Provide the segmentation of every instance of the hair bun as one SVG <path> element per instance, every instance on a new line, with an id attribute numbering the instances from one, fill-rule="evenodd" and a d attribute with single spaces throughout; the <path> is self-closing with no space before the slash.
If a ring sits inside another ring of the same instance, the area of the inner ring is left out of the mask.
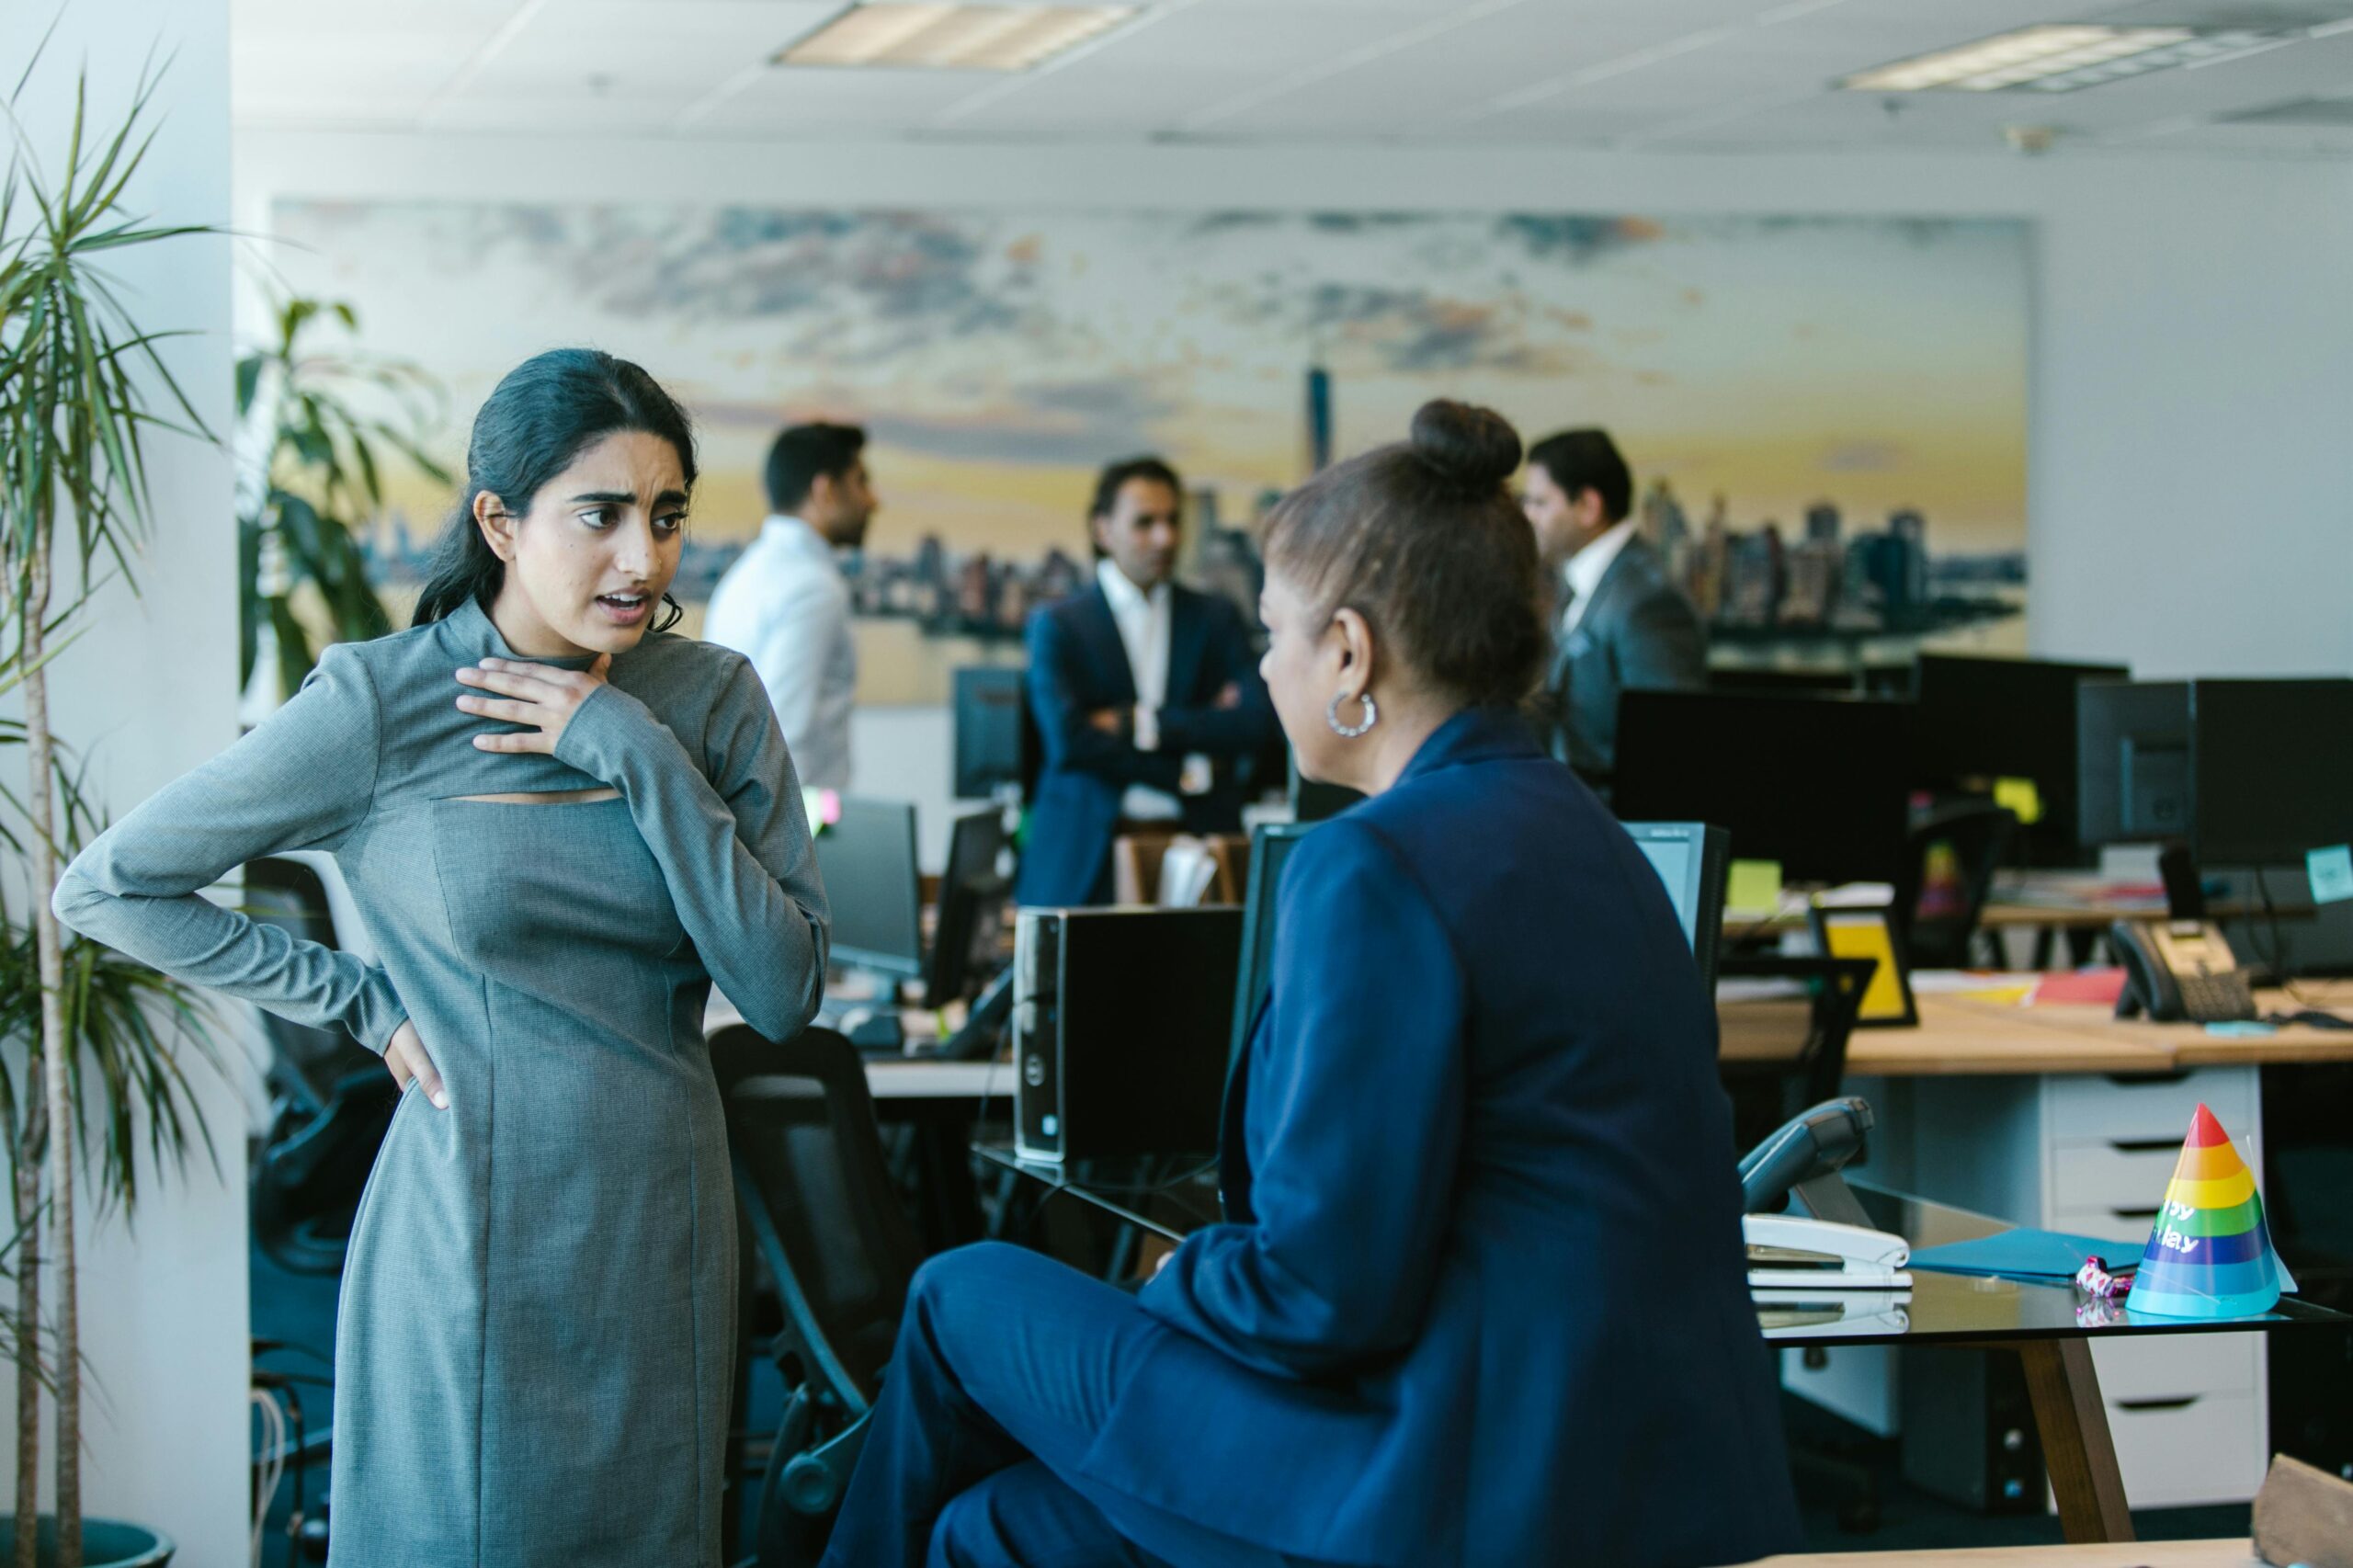
<path id="1" fill-rule="evenodd" d="M 1448 400 L 1434 400 L 1421 406 L 1412 421 L 1410 442 L 1415 452 L 1441 475 L 1468 488 L 1485 489 L 1501 485 L 1520 465 L 1523 447 L 1518 434 L 1504 417 L 1492 410 Z"/>

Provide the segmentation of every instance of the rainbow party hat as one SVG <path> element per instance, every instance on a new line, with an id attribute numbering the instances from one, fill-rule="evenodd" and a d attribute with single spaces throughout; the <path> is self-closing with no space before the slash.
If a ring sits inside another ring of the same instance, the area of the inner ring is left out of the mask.
<path id="1" fill-rule="evenodd" d="M 2208 1107 L 2200 1104 L 2132 1283 L 2127 1304 L 2132 1312 L 2180 1318 L 2228 1318 L 2268 1312 L 2294 1284 L 2272 1245 L 2258 1193 L 2246 1164 Z"/>

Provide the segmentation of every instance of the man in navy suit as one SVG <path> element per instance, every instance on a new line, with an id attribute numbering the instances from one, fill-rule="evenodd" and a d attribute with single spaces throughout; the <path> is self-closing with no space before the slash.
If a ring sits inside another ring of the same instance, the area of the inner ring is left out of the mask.
<path id="1" fill-rule="evenodd" d="M 1266 749 L 1276 731 L 1247 626 L 1230 602 L 1183 587 L 1172 579 L 1182 535 L 1182 483 L 1166 462 L 1146 456 L 1110 465 L 1099 476 L 1088 515 L 1098 565 L 1094 585 L 1034 615 L 1029 629 L 1028 697 L 1043 739 L 1044 763 L 1030 819 L 1016 897 L 1026 905 L 1076 905 L 1108 901 L 1112 841 L 1120 832 L 1154 826 L 1194 832 L 1233 831 L 1240 825 L 1241 791 L 1234 765 Z"/>

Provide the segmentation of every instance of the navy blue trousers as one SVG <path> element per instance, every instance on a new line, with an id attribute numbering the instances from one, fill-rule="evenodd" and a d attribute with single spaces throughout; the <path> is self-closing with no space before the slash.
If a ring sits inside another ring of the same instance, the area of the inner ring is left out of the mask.
<path id="1" fill-rule="evenodd" d="M 1131 1499 L 1073 1473 L 1151 1335 L 1174 1332 L 1146 1314 L 1131 1296 L 1027 1249 L 985 1243 L 936 1256 L 918 1272 L 870 1427 L 822 1568 L 1313 1568 Z M 1202 1433 L 1170 1433 L 1170 1463 L 1179 1463 Z"/>

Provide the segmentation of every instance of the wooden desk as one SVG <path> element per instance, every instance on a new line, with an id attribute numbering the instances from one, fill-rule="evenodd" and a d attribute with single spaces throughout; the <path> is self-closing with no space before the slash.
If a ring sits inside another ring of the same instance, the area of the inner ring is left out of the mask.
<path id="1" fill-rule="evenodd" d="M 1753 1568 L 2265 1568 L 2245 1539 L 2197 1541 L 1997 1548 L 1778 1556 L 1756 1564 Z"/>
<path id="2" fill-rule="evenodd" d="M 2165 1074 L 2203 1066 L 2242 1066 L 2353 1062 L 2353 1032 L 2288 1025 L 2270 1036 L 2238 1038 L 2210 1035 L 2202 1025 L 2117 1020 L 2104 1005 L 2051 1004 L 2031 1006 L 1933 993 L 1917 997 L 1917 1028 L 1859 1028 L 1849 1039 L 1846 1072 L 1849 1077 L 1894 1077 L 2094 1074 L 2126 1075 Z M 1765 1062 L 1786 1056 L 1803 1033 L 1804 1002 L 1779 1000 L 1723 1003 L 1719 1007 L 1722 1058 L 1733 1062 Z M 2307 1005 L 2340 1012 L 2353 1011 L 2353 981 L 2300 984 L 2302 1002 L 2271 990 L 2256 994 L 2259 1012 L 2291 1011 Z M 1988 976 L 1988 990 L 2031 977 Z"/>
<path id="3" fill-rule="evenodd" d="M 1956 1206 L 2041 1228 L 2115 1241 L 2121 1257 L 2139 1256 L 2196 1107 L 2207 1103 L 2260 1176 L 2268 1176 L 2260 1070 L 2353 1061 L 2353 1033 L 2293 1026 L 2249 1039 L 2210 1035 L 2201 1025 L 2116 1020 L 2107 1004 L 2019 1006 L 1995 998 L 1938 993 L 1934 985 L 1918 999 L 1922 1028 L 1856 1031 L 1848 1042 L 1848 1086 L 1870 1101 L 1880 1119 L 1870 1160 L 1890 1180 Z M 2211 1346 L 2207 1359 L 2162 1360 L 2095 1348 L 2122 1473 L 2136 1502 L 2151 1507 L 2243 1500 L 2259 1484 L 2269 1451 L 2269 1352 L 2252 1341 L 2233 1351 Z M 1793 1370 L 1787 1375 L 1802 1394 L 1879 1431 L 1895 1419 L 1892 1381 L 1861 1373 Z M 2260 992 L 2259 1012 L 2312 1005 L 2347 1015 L 2353 985 L 2300 984 L 2301 1001 Z"/>
<path id="4" fill-rule="evenodd" d="M 2091 1031 L 2082 1022 L 2040 1016 L 2060 1010 L 2004 1007 L 1933 995 L 1918 997 L 1919 1027 L 1911 1028 L 1858 1028 L 1847 1040 L 1847 1076 L 1919 1076 L 2109 1073 L 2125 1074 L 2173 1072 L 2175 1053 L 2165 1043 Z M 1719 1008 L 1722 1058 L 1732 1062 L 1759 1062 L 1786 1058 L 1803 1037 L 1808 1005 L 1801 1000 L 1723 1003 Z"/>

